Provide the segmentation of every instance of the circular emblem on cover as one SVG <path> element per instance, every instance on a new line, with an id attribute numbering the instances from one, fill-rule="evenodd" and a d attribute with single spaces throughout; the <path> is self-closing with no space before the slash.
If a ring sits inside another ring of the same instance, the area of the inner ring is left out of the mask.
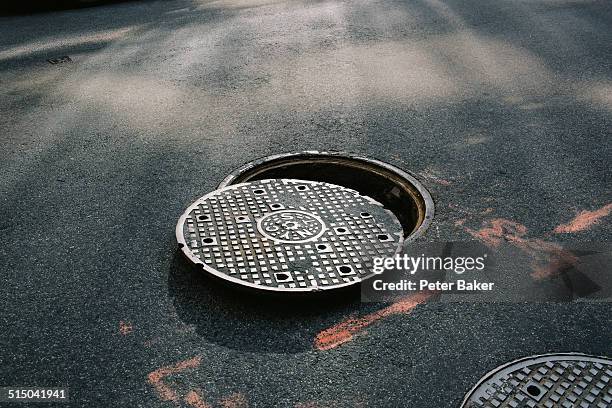
<path id="1" fill-rule="evenodd" d="M 280 243 L 291 243 L 306 242 L 315 240 L 323 234 L 325 227 L 323 221 L 314 215 L 303 211 L 289 210 L 286 210 L 268 214 L 260 219 L 258 223 L 258 229 L 260 233 L 268 238 Z"/>

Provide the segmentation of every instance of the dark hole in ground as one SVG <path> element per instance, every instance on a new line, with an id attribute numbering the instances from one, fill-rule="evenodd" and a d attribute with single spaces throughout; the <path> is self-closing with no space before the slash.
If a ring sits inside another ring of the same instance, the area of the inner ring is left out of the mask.
<path id="1" fill-rule="evenodd" d="M 331 183 L 352 189 L 381 203 L 395 215 L 401 223 L 405 237 L 409 236 L 426 221 L 432 219 L 429 215 L 433 213 L 433 203 L 428 193 L 421 187 L 416 187 L 417 181 L 407 174 L 384 163 L 362 158 L 323 153 L 301 153 L 268 159 L 264 159 L 247 166 L 237 173 L 227 178 L 219 187 L 224 187 L 228 185 L 267 179 L 281 179 L 286 178 Z M 361 213 L 362 217 L 367 217 L 370 213 Z M 423 189 L 423 195 L 418 189 Z M 428 208 L 430 213 L 426 214 Z"/>

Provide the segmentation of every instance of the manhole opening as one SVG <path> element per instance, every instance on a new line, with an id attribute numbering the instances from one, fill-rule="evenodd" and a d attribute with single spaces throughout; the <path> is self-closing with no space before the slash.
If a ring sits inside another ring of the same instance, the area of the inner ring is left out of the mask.
<path id="1" fill-rule="evenodd" d="M 430 223 L 434 213 L 433 201 L 427 190 L 414 177 L 402 170 L 381 161 L 346 154 L 334 153 L 304 152 L 267 157 L 247 164 L 228 176 L 218 187 L 222 188 L 231 185 L 268 179 L 295 179 L 330 183 L 352 189 L 381 203 L 397 217 L 401 224 L 405 237 L 413 238 L 423 233 Z M 361 212 L 361 218 L 372 217 L 368 212 Z M 273 204 L 272 209 L 281 209 Z M 254 194 L 265 194 L 262 190 Z"/>

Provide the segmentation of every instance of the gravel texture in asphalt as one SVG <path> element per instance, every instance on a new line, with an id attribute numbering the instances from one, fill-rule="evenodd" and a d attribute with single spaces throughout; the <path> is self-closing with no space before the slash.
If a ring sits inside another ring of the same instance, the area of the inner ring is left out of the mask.
<path id="1" fill-rule="evenodd" d="M 447 0 L 371 1 L 173 0 L 124 2 L 86 8 L 0 17 L 0 328 L 0 386 L 69 386 L 73 407 L 408 407 L 455 407 L 479 377 L 498 365 L 531 354 L 574 351 L 598 355 L 612 355 L 612 314 L 609 302 L 572 301 L 570 295 L 552 302 L 408 302 L 394 305 L 360 304 L 358 292 L 291 303 L 233 291 L 193 270 L 180 254 L 174 236 L 175 223 L 189 203 L 208 192 L 239 165 L 262 156 L 304 150 L 340 150 L 383 160 L 413 173 L 429 188 L 436 203 L 436 217 L 423 239 L 435 241 L 478 241 L 485 247 L 498 239 L 532 248 L 550 242 L 609 242 L 611 231 L 612 8 L 607 0 Z M 72 61 L 54 64 L 47 61 L 65 56 Z M 533 280 L 527 270 L 521 280 Z"/>

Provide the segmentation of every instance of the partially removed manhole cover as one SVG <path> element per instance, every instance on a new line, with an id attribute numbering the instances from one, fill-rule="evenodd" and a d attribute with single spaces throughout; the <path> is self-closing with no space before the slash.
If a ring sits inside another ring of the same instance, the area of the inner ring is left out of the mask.
<path id="1" fill-rule="evenodd" d="M 205 195 L 189 207 L 179 220 L 176 231 L 177 239 L 187 257 L 206 271 L 229 281 L 254 288 L 278 291 L 307 291 L 335 288 L 354 284 L 373 275 L 373 258 L 393 256 L 400 251 L 403 241 L 402 227 L 396 217 L 379 203 L 350 189 L 327 183 L 286 179 L 278 179 L 233 185 Z"/>
<path id="2" fill-rule="evenodd" d="M 612 375 L 612 359 L 588 356 L 579 354 L 550 354 L 525 358 L 502 366 L 486 375 L 466 396 L 461 406 L 462 408 L 489 407 L 493 408 L 518 407 L 608 408 L 612 407 L 612 388 L 610 382 Z"/>

